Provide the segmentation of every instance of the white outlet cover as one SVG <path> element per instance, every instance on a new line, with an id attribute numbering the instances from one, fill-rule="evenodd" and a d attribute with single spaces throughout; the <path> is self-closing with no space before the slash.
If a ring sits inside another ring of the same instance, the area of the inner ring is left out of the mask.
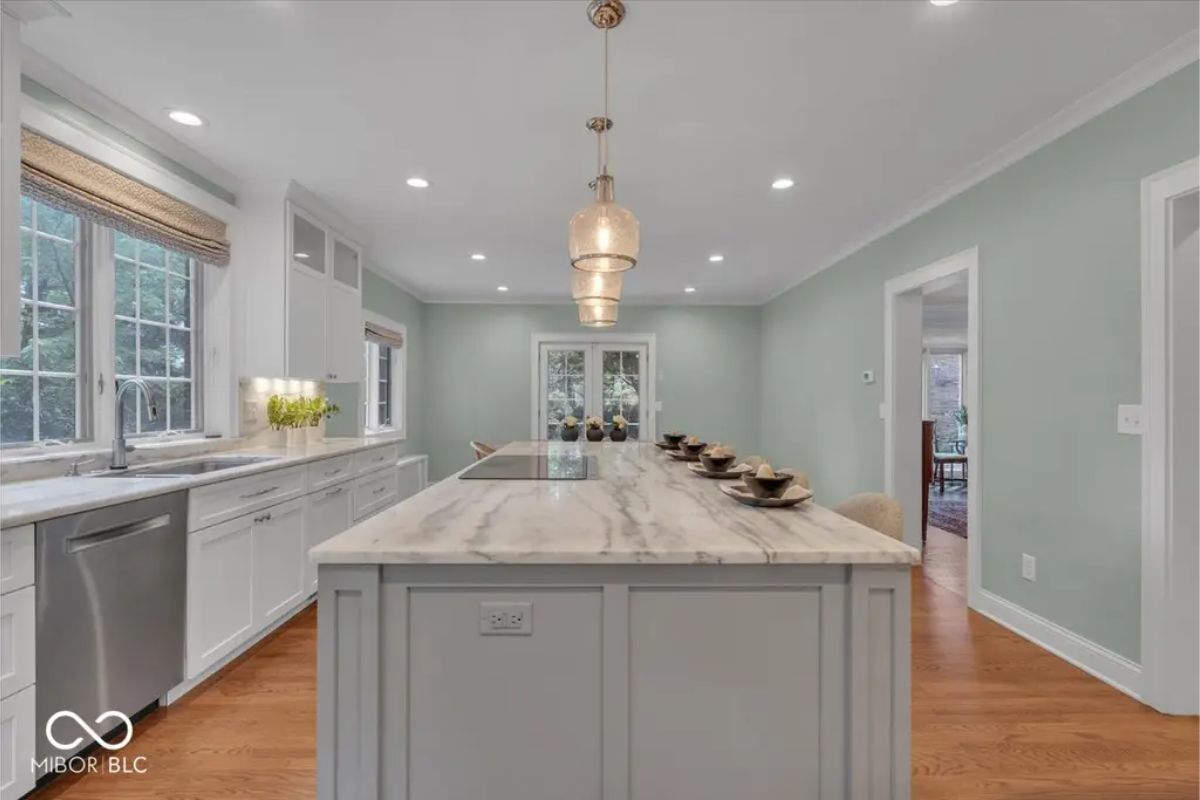
<path id="1" fill-rule="evenodd" d="M 479 632 L 483 635 L 532 635 L 532 601 L 503 602 L 484 601 L 479 604 Z"/>
<path id="2" fill-rule="evenodd" d="M 861 378 L 863 383 L 869 385 L 875 383 L 875 376 L 873 370 L 864 370 L 861 374 Z"/>
<path id="3" fill-rule="evenodd" d="M 1141 435 L 1143 431 L 1142 408 L 1140 404 L 1123 404 L 1117 406 L 1117 430 L 1119 434 L 1134 435 Z"/>
<path id="4" fill-rule="evenodd" d="M 1036 558 L 1028 554 L 1022 554 L 1022 577 L 1026 580 L 1036 583 Z"/>

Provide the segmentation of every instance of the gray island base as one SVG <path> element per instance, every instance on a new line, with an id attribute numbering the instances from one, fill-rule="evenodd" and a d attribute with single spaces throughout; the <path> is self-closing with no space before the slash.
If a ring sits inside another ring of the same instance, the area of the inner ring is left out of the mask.
<path id="1" fill-rule="evenodd" d="M 742 507 L 647 444 L 513 443 L 500 452 L 583 452 L 600 457 L 601 479 L 585 481 L 444 481 L 313 550 L 319 569 L 318 796 L 321 800 L 904 800 L 910 796 L 910 570 L 917 552 L 816 505 L 772 511 Z"/>

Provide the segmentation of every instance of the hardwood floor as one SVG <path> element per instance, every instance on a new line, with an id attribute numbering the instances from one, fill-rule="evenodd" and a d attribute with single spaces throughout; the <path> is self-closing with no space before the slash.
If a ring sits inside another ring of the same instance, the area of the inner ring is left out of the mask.
<path id="1" fill-rule="evenodd" d="M 928 529 L 923 559 L 923 568 L 926 578 L 941 587 L 953 592 L 963 598 L 967 597 L 967 540 L 931 525 Z"/>
<path id="2" fill-rule="evenodd" d="M 1196 800 L 1199 793 L 1197 720 L 1163 717 L 984 618 L 966 611 L 963 597 L 931 581 L 918 569 L 913 576 L 913 799 L 922 800 Z M 139 723 L 130 751 L 147 756 L 149 771 L 143 775 L 94 775 L 59 780 L 32 796 L 37 800 L 306 800 L 315 796 L 315 609 L 310 608 L 228 669 L 172 707 L 156 711 Z"/>

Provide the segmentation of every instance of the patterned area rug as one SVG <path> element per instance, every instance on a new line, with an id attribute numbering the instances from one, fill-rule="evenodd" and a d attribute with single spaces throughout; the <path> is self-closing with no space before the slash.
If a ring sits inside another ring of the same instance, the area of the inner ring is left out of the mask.
<path id="1" fill-rule="evenodd" d="M 930 488 L 929 521 L 930 525 L 967 539 L 967 487 L 959 484 L 953 485 L 948 484 L 943 495 L 935 485 Z"/>

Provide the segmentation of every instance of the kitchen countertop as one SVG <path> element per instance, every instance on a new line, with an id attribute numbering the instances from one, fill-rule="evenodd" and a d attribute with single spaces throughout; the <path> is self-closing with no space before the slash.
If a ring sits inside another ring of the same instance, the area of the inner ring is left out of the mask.
<path id="1" fill-rule="evenodd" d="M 698 563 L 883 564 L 907 565 L 919 563 L 918 551 L 811 502 L 787 509 L 762 509 L 743 506 L 719 491 L 718 481 L 696 476 L 652 444 L 612 443 L 513 442 L 499 450 L 498 454 L 542 454 L 577 448 L 599 459 L 600 479 L 575 481 L 459 480 L 455 475 L 376 515 L 310 551 L 316 563 L 370 564 L 413 563 L 460 564 L 500 563 L 511 564 L 694 564 Z"/>
<path id="2" fill-rule="evenodd" d="M 333 438 L 320 442 L 311 442 L 299 447 L 250 446 L 159 462 L 163 466 L 179 462 L 208 458 L 216 459 L 250 455 L 275 456 L 273 461 L 241 466 L 199 475 L 135 478 L 82 476 L 49 478 L 11 483 L 0 486 L 0 527 L 7 528 L 175 491 L 188 489 L 306 463 L 326 458 L 394 444 L 402 440 L 383 438 Z"/>

